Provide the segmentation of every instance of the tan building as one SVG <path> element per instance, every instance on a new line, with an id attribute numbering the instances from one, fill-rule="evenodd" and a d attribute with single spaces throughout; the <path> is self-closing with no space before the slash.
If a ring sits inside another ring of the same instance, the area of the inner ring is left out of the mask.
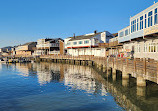
<path id="1" fill-rule="evenodd" d="M 39 39 L 37 42 L 37 46 L 36 44 L 37 50 L 34 52 L 34 56 L 43 55 L 51 55 L 58 54 L 56 55 L 60 54 L 64 54 L 64 41 L 63 43 L 64 40 L 60 38 L 55 38 L 57 39 Z"/>
<path id="2" fill-rule="evenodd" d="M 30 42 L 25 44 L 24 44 L 16 47 L 15 50 L 15 55 L 18 56 L 23 57 L 32 56 L 33 53 L 36 49 L 36 44 L 38 43 L 34 42 Z"/>

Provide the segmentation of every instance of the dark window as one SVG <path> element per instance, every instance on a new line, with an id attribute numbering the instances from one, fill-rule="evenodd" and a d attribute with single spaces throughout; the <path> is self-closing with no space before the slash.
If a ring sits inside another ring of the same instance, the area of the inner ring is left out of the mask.
<path id="1" fill-rule="evenodd" d="M 154 25 L 158 23 L 157 18 L 158 17 L 157 14 L 157 7 L 155 10 L 154 23 Z"/>
<path id="2" fill-rule="evenodd" d="M 148 13 L 148 27 L 152 26 L 152 11 Z"/>
<path id="3" fill-rule="evenodd" d="M 143 16 L 141 16 L 140 19 L 140 30 L 143 29 Z"/>

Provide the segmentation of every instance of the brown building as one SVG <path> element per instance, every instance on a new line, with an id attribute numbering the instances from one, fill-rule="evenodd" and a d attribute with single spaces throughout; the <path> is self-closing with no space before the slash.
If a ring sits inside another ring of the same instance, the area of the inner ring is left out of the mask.
<path id="1" fill-rule="evenodd" d="M 23 57 L 32 56 L 33 53 L 36 49 L 36 44 L 38 43 L 34 42 L 30 42 L 22 45 L 17 46 L 15 49 L 15 55 L 18 56 Z"/>

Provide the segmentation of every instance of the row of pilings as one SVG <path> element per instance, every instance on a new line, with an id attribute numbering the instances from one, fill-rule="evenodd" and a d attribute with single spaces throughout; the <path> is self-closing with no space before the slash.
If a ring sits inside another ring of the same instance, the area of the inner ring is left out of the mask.
<path id="1" fill-rule="evenodd" d="M 101 72 L 105 72 L 108 70 L 106 69 L 110 70 L 111 69 L 106 67 L 108 66 L 105 64 L 101 64 L 104 62 L 106 63 L 106 60 L 96 60 L 98 61 L 94 60 L 96 61 L 90 60 L 81 60 L 67 59 L 57 59 L 43 58 L 39 58 L 34 61 L 39 62 L 47 62 L 60 63 L 69 64 L 76 65 L 80 65 L 94 67 L 99 71 Z"/>
<path id="2" fill-rule="evenodd" d="M 117 67 L 121 65 L 121 64 L 115 64 L 114 60 L 113 62 L 113 59 L 111 64 L 111 60 L 110 60 L 106 58 L 99 58 L 87 59 L 81 60 L 83 59 L 74 58 L 76 59 L 71 58 L 67 59 L 69 58 L 61 58 L 57 57 L 59 58 L 36 58 L 36 60 L 34 61 L 41 62 L 39 61 L 43 62 L 47 62 L 62 63 L 70 64 L 75 65 L 80 65 L 93 67 L 98 71 L 102 73 L 106 73 L 104 72 L 110 73 L 111 71 L 112 75 L 112 78 L 115 79 L 116 79 L 116 71 L 120 69 L 116 68 Z M 146 78 L 145 80 L 143 76 L 136 76 L 137 82 L 137 86 L 141 86 L 142 87 L 146 86 Z M 129 69 L 123 65 L 122 64 L 123 69 L 124 70 L 120 70 L 122 73 L 122 79 L 127 80 L 129 80 L 129 72 L 127 70 Z"/>

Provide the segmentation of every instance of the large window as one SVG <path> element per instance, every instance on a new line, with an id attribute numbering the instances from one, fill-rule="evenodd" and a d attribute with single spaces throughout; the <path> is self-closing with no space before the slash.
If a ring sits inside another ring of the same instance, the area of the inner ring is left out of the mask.
<path id="1" fill-rule="evenodd" d="M 87 41 L 84 41 L 84 44 L 89 44 L 89 40 L 85 40 Z"/>
<path id="2" fill-rule="evenodd" d="M 120 32 L 119 36 L 122 37 L 124 36 L 124 32 Z"/>
<path id="3" fill-rule="evenodd" d="M 136 20 L 135 20 L 131 22 L 131 33 L 136 31 Z"/>
<path id="4" fill-rule="evenodd" d="M 158 17 L 157 14 L 157 7 L 155 10 L 154 21 L 154 25 L 158 23 L 157 18 Z"/>
<path id="5" fill-rule="evenodd" d="M 73 42 L 73 45 L 76 45 L 77 43 L 78 42 Z"/>
<path id="6" fill-rule="evenodd" d="M 135 52 L 138 52 L 139 54 L 140 50 L 140 44 L 137 44 L 135 48 Z"/>
<path id="7" fill-rule="evenodd" d="M 149 43 L 149 52 L 156 52 L 156 43 Z"/>
<path id="8" fill-rule="evenodd" d="M 139 29 L 139 21 L 138 20 L 140 19 L 137 19 L 137 32 Z"/>
<path id="9" fill-rule="evenodd" d="M 145 29 L 147 25 L 147 18 L 145 13 Z"/>
<path id="10" fill-rule="evenodd" d="M 70 41 L 69 43 L 68 41 L 67 45 L 71 45 Z"/>
<path id="11" fill-rule="evenodd" d="M 148 46 L 145 42 L 144 45 L 144 52 L 149 52 L 147 50 L 147 46 Z"/>
<path id="12" fill-rule="evenodd" d="M 141 16 L 140 19 L 140 30 L 144 29 L 143 28 L 143 16 Z"/>
<path id="13" fill-rule="evenodd" d="M 152 11 L 148 13 L 148 27 L 152 26 Z"/>
<path id="14" fill-rule="evenodd" d="M 129 33 L 127 28 L 125 31 L 125 35 L 126 37 Z"/>
<path id="15" fill-rule="evenodd" d="M 83 44 L 83 42 L 81 41 L 79 41 L 79 44 Z"/>

